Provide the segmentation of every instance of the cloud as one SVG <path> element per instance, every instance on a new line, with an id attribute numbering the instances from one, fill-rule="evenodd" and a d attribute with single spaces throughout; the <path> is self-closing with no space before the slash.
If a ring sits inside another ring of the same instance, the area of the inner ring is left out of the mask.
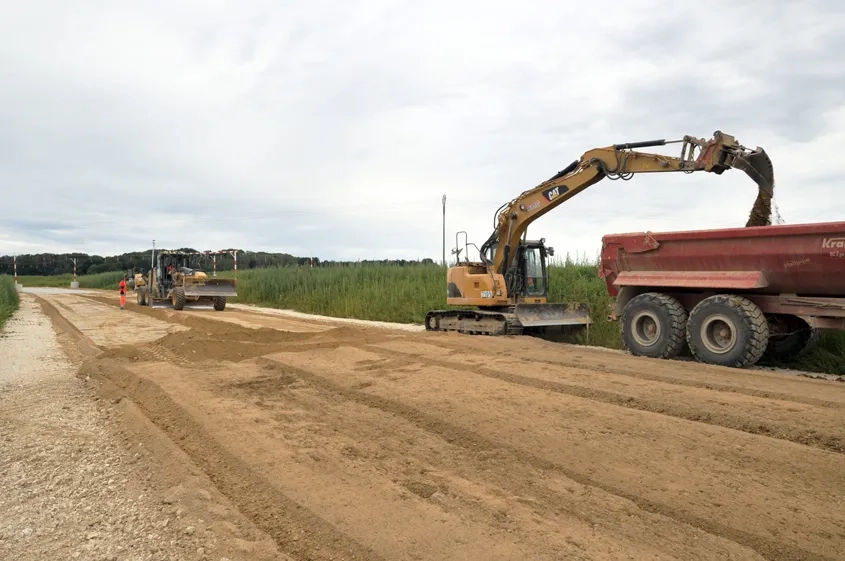
<path id="1" fill-rule="evenodd" d="M 831 195 L 844 166 L 837 155 L 845 124 L 843 60 L 845 8 L 833 1 L 783 5 L 764 11 L 765 3 L 688 5 L 671 1 L 600 2 L 576 8 L 557 2 L 489 3 L 483 8 L 438 0 L 416 6 L 373 0 L 347 5 L 317 1 L 290 6 L 267 1 L 139 4 L 91 2 L 69 8 L 63 3 L 44 0 L 8 6 L 0 25 L 0 166 L 0 253 L 70 250 L 104 254 L 144 249 L 155 239 L 158 246 L 233 247 L 316 255 L 328 259 L 441 256 L 441 195 L 447 194 L 447 247 L 461 229 L 479 245 L 490 232 L 497 207 L 554 174 L 588 149 L 613 143 L 725 131 L 751 147 L 763 145 L 773 158 L 777 178 L 776 201 L 787 222 L 842 219 L 845 200 Z M 545 237 L 560 252 L 596 254 L 603 234 L 624 231 L 742 226 L 755 196 L 753 183 L 736 169 L 721 176 L 690 175 L 638 176 L 628 182 L 602 181 L 531 225 L 531 237 Z"/>

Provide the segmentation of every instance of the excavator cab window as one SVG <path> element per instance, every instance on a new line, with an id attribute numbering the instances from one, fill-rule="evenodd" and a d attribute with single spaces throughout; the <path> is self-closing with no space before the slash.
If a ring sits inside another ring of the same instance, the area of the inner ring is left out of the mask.
<path id="1" fill-rule="evenodd" d="M 525 296 L 541 296 L 546 294 L 546 282 L 544 260 L 541 251 L 541 247 L 525 247 L 523 251 L 523 255 L 525 267 Z"/>

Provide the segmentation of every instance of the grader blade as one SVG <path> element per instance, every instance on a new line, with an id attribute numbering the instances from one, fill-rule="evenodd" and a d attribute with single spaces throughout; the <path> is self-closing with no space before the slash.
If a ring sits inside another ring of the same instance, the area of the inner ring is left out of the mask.
<path id="1" fill-rule="evenodd" d="M 203 300 L 201 299 L 196 301 L 191 300 L 187 300 L 183 306 L 183 310 L 205 310 L 213 308 L 213 300 Z M 171 299 L 155 299 L 151 301 L 153 309 L 168 309 L 173 310 L 174 308 L 173 303 Z"/>
<path id="2" fill-rule="evenodd" d="M 516 304 L 514 312 L 517 319 L 523 327 L 534 327 L 580 325 L 591 325 L 588 303 L 557 303 L 555 304 Z"/>
<path id="3" fill-rule="evenodd" d="M 169 299 L 150 299 L 150 307 L 154 309 L 172 309 L 173 307 L 172 301 Z"/>
<path id="4" fill-rule="evenodd" d="M 221 296 L 232 297 L 237 296 L 235 281 L 228 279 L 209 279 L 201 283 L 186 283 L 184 287 L 186 297 L 204 296 L 209 297 Z"/>

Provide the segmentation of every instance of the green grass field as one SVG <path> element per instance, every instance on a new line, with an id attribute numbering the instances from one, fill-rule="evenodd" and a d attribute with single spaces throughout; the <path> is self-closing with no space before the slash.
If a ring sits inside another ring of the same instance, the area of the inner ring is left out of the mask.
<path id="1" fill-rule="evenodd" d="M 369 265 L 329 268 L 284 268 L 241 270 L 238 274 L 238 297 L 230 301 L 330 316 L 405 323 L 422 323 L 428 310 L 445 307 L 445 268 L 435 265 L 406 267 L 374 264 Z M 584 260 L 578 262 L 557 262 L 550 267 L 550 302 L 585 302 L 589 304 L 593 321 L 587 342 L 582 336 L 578 342 L 615 349 L 622 349 L 619 323 L 606 320 L 613 299 L 608 295 L 603 280 L 598 277 L 596 263 Z M 816 372 L 845 374 L 845 333 L 825 332 L 816 351 L 791 367 Z M 80 287 L 117 289 L 121 272 L 79 277 Z M 19 281 L 26 286 L 69 286 L 70 276 L 60 277 L 21 277 Z M 232 277 L 231 270 L 218 276 Z"/>
<path id="2" fill-rule="evenodd" d="M 76 276 L 81 288 L 98 289 L 113 289 L 117 290 L 118 284 L 125 274 L 121 272 L 107 272 L 93 275 L 84 275 Z M 46 276 L 18 276 L 18 282 L 25 287 L 52 287 L 69 288 L 73 278 L 73 274 L 64 274 L 66 275 Z"/>
<path id="3" fill-rule="evenodd" d="M 14 277 L 3 274 L 0 278 L 0 330 L 19 307 L 19 297 L 14 284 Z"/>

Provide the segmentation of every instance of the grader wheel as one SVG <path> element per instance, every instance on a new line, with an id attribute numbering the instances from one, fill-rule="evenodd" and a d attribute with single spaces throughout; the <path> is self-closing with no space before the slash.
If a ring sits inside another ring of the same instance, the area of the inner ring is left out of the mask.
<path id="1" fill-rule="evenodd" d="M 173 290 L 172 295 L 172 301 L 174 310 L 183 310 L 186 300 L 186 296 L 183 287 L 178 287 Z"/>
<path id="2" fill-rule="evenodd" d="M 214 305 L 214 310 L 218 311 L 222 311 L 225 309 L 227 300 L 225 296 L 218 296 L 213 299 Z"/>

